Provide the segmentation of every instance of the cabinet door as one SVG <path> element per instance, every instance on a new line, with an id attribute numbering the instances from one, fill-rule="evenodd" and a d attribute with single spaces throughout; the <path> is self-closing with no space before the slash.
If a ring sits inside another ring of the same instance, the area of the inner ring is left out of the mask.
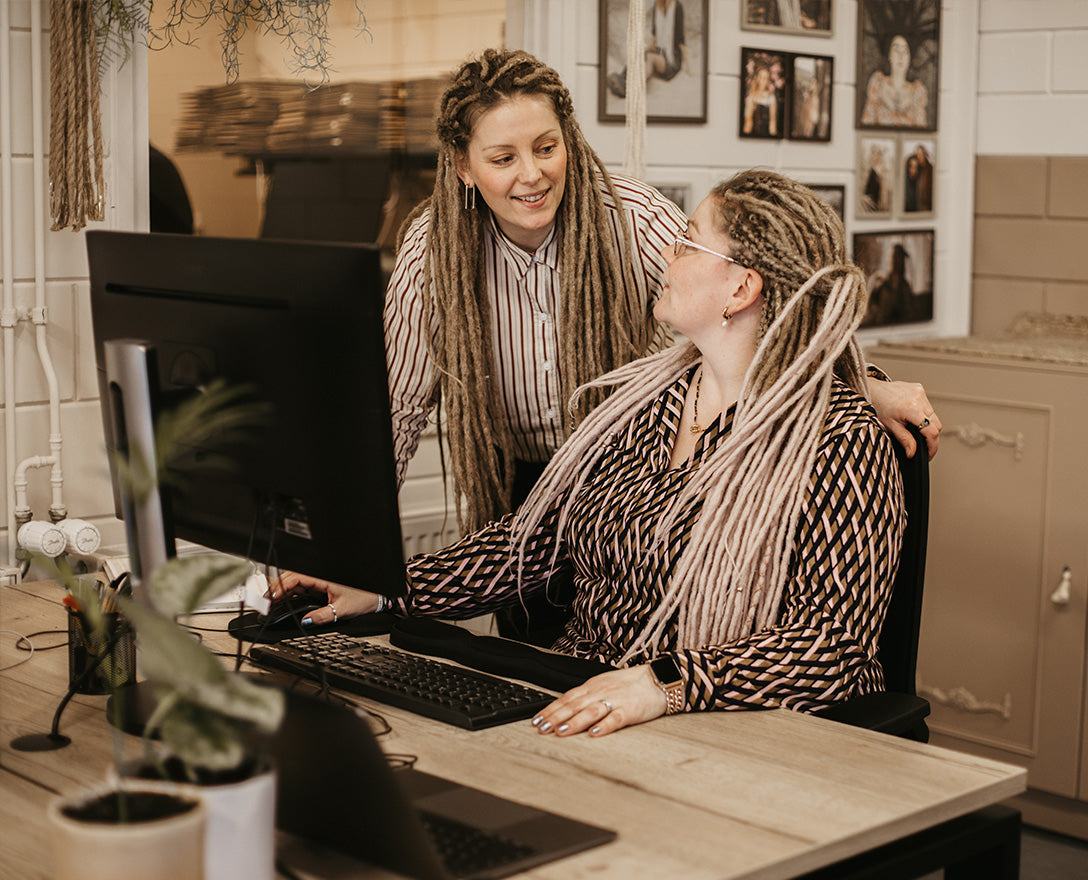
<path id="1" fill-rule="evenodd" d="M 1029 786 L 1057 794 L 1077 797 L 1085 648 L 1085 612 L 1082 586 L 1063 606 L 1050 601 L 1067 565 L 1083 585 L 1086 517 L 1083 444 L 1088 374 L 935 355 L 903 356 L 874 350 L 871 359 L 895 376 L 923 382 L 944 426 L 939 453 L 932 464 L 930 527 L 918 669 L 919 691 L 931 701 L 934 742 L 1019 763 L 1029 768 Z"/>

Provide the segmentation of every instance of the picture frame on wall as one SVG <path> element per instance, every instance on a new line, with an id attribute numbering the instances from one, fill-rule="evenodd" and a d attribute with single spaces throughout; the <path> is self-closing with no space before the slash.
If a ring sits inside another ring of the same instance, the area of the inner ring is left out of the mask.
<path id="1" fill-rule="evenodd" d="M 826 142 L 831 140 L 832 120 L 832 102 L 834 79 L 834 58 L 830 56 L 793 54 L 790 58 L 789 100 L 790 104 L 789 139 L 796 140 Z"/>
<path id="2" fill-rule="evenodd" d="M 788 53 L 741 47 L 740 104 L 739 136 L 743 138 L 784 139 L 785 134 L 785 123 L 788 79 L 790 72 L 790 57 Z"/>
<path id="3" fill-rule="evenodd" d="M 664 196 L 674 203 L 683 213 L 687 214 L 694 209 L 694 205 L 690 204 L 691 200 L 691 191 L 692 187 L 688 184 L 668 183 L 650 183 L 656 189 Z"/>
<path id="4" fill-rule="evenodd" d="M 934 217 L 935 210 L 934 192 L 936 156 L 936 137 L 929 136 L 900 135 L 899 162 L 898 170 L 900 177 L 898 188 L 898 215 L 901 219 L 910 220 Z"/>
<path id="5" fill-rule="evenodd" d="M 934 229 L 854 233 L 853 239 L 853 260 L 864 272 L 867 279 L 868 301 L 861 327 L 879 327 L 932 321 L 934 302 Z"/>
<path id="6" fill-rule="evenodd" d="M 707 118 L 708 44 L 707 40 L 708 0 L 665 0 L 661 3 L 646 2 L 645 43 L 645 102 L 647 123 L 705 123 Z M 623 122 L 626 117 L 627 34 L 631 0 L 599 0 L 598 120 L 602 122 Z"/>
<path id="7" fill-rule="evenodd" d="M 858 135 L 856 156 L 857 166 L 855 186 L 855 216 L 860 219 L 891 219 L 895 201 L 898 160 L 898 138 L 894 135 L 872 135 L 863 133 Z"/>
<path id="8" fill-rule="evenodd" d="M 806 185 L 818 196 L 828 203 L 837 213 L 840 219 L 845 222 L 846 189 L 844 185 L 832 184 L 811 183 Z"/>
<path id="9" fill-rule="evenodd" d="M 940 31 L 941 0 L 858 0 L 856 99 L 856 127 L 860 129 L 879 129 L 936 131 L 938 115 Z"/>
<path id="10" fill-rule="evenodd" d="M 745 30 L 756 30 L 824 36 L 832 36 L 832 16 L 834 3 L 830 0 L 741 0 L 741 28 Z"/>

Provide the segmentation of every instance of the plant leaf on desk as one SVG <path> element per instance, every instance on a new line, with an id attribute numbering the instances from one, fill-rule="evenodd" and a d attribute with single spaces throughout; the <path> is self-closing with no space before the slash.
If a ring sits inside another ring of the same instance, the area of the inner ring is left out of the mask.
<path id="1" fill-rule="evenodd" d="M 159 705 L 148 724 L 149 732 L 157 730 L 170 749 L 188 762 L 193 754 L 204 755 L 202 766 L 235 766 L 242 758 L 242 728 L 251 727 L 268 733 L 276 731 L 283 714 L 284 698 L 280 691 L 255 684 L 241 675 L 227 670 L 215 655 L 202 646 L 193 636 L 170 617 L 127 598 L 120 598 L 122 612 L 131 622 L 137 634 L 143 671 L 152 684 Z M 223 742 L 226 738 L 235 744 L 224 755 Z"/>
<path id="2" fill-rule="evenodd" d="M 213 555 L 197 555 L 190 557 L 170 559 L 154 571 L 149 580 L 148 591 L 153 606 L 166 616 L 188 614 L 209 600 L 214 599 L 244 582 L 254 568 L 250 562 L 238 558 Z"/>

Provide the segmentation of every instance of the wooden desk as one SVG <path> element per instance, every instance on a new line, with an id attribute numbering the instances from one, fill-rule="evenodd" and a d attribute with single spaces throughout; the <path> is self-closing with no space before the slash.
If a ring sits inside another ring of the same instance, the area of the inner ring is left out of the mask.
<path id="1" fill-rule="evenodd" d="M 377 704 L 393 731 L 380 741 L 387 752 L 418 754 L 418 768 L 617 830 L 617 842 L 543 867 L 525 875 L 537 878 L 787 878 L 801 876 L 983 808 L 1024 791 L 1027 773 L 1020 768 L 786 711 L 691 714 L 664 718 L 600 739 L 541 736 L 525 722 L 477 732 L 465 731 Z M 32 879 L 48 877 L 48 842 L 43 809 L 54 793 L 72 791 L 102 779 L 109 759 L 111 733 L 103 714 L 104 697 L 76 696 L 63 715 L 61 728 L 74 742 L 59 752 L 22 753 L 8 745 L 15 735 L 46 730 L 67 683 L 66 648 L 37 652 L 30 661 L 0 674 L 0 822 L 5 830 L 0 848 L 0 876 Z M 0 628 L 27 633 L 65 625 L 58 586 L 41 583 L 0 588 Z M 0 666 L 18 658 L 12 635 L 0 641 Z M 196 620 L 203 626 L 224 626 L 226 617 L 204 615 Z M 233 638 L 221 635 L 208 640 L 233 650 Z M 139 748 L 135 738 L 121 736 L 130 754 Z M 34 640 L 64 644 L 64 635 Z M 840 866 L 832 876 L 847 876 Z"/>

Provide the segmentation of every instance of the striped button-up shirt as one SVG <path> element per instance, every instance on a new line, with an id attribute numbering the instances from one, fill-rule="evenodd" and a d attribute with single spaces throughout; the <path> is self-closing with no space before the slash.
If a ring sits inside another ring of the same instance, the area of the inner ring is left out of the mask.
<path id="1" fill-rule="evenodd" d="M 883 675 L 876 656 L 877 642 L 897 565 L 905 518 L 901 484 L 891 442 L 866 401 L 837 381 L 802 508 L 778 619 L 770 628 L 724 644 L 678 645 L 675 618 L 665 635 L 665 647 L 682 672 L 688 710 L 781 707 L 810 711 L 851 696 L 883 688 Z M 655 542 L 657 526 L 697 468 L 730 433 L 733 411 L 728 411 L 700 435 L 690 462 L 670 469 L 670 458 L 692 373 L 687 373 L 640 413 L 622 435 L 613 438 L 591 478 L 573 503 L 564 542 L 556 542 L 554 509 L 530 538 L 522 572 L 524 594 L 541 593 L 557 571 L 574 578 L 575 596 L 566 630 L 553 647 L 562 652 L 616 664 L 658 606 L 700 511 L 694 508 L 678 519 L 668 540 Z M 511 550 L 511 515 L 438 552 L 409 561 L 409 593 L 398 603 L 403 614 L 467 618 L 518 603 L 518 562 Z"/>
<path id="2" fill-rule="evenodd" d="M 560 392 L 558 321 L 560 310 L 560 244 L 555 228 L 534 255 L 519 248 L 503 235 L 492 219 L 485 229 L 484 261 L 490 306 L 494 359 L 501 401 L 512 429 L 515 456 L 526 461 L 547 461 L 563 441 L 566 406 Z M 397 476 L 400 484 L 436 398 L 438 375 L 427 348 L 427 332 L 433 340 L 436 328 L 425 326 L 425 296 L 423 281 L 429 213 L 424 213 L 408 231 L 389 283 L 384 315 Z M 617 206 L 605 187 L 600 185 L 617 253 L 622 253 L 622 218 L 625 214 L 632 233 L 636 259 L 635 288 L 615 292 L 636 302 L 636 312 L 646 313 L 660 292 L 664 261 L 659 252 L 685 230 L 687 220 L 679 209 L 650 186 L 615 174 L 612 179 L 623 206 Z"/>

